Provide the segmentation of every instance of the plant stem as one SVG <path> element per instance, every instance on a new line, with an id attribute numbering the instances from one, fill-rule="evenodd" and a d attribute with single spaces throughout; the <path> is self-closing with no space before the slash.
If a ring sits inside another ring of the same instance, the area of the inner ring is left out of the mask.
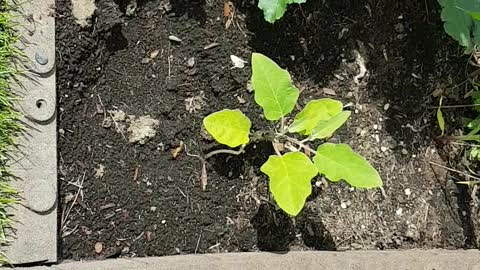
<path id="1" fill-rule="evenodd" d="M 317 154 L 317 152 L 313 149 L 303 143 L 303 142 L 296 139 L 283 134 L 277 133 L 277 135 L 284 138 L 288 141 L 297 145 L 306 150 L 310 151 L 312 153 Z"/>
<path id="2" fill-rule="evenodd" d="M 281 153 L 278 148 L 275 141 L 272 141 L 272 148 L 273 146 L 275 153 L 278 154 L 276 155 L 280 157 L 282 156 Z"/>
<path id="3" fill-rule="evenodd" d="M 239 150 L 225 149 L 221 149 L 215 150 L 205 155 L 204 158 L 205 160 L 213 156 L 213 155 L 220 154 L 226 154 L 239 155 L 243 153 L 244 153 L 244 151 L 245 145 L 242 145 Z"/>

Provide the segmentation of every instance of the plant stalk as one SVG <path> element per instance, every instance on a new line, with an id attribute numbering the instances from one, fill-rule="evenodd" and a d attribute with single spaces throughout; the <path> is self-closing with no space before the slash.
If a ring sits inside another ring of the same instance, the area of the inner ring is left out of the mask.
<path id="1" fill-rule="evenodd" d="M 204 156 L 204 158 L 205 160 L 215 155 L 220 154 L 226 154 L 239 155 L 245 152 L 244 150 L 245 146 L 246 145 L 242 145 L 239 150 L 225 149 L 221 149 L 215 150 L 211 152 L 210 152 Z"/>

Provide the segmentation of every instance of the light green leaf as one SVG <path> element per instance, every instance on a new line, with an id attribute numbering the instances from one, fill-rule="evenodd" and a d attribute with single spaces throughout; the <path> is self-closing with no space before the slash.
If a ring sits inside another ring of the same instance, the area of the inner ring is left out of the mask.
<path id="1" fill-rule="evenodd" d="M 267 22 L 272 23 L 281 18 L 284 14 L 286 10 L 288 4 L 297 3 L 304 3 L 307 1 L 305 0 L 259 0 L 258 7 L 263 10 L 264 14 L 264 18 Z"/>
<path id="2" fill-rule="evenodd" d="M 339 128 L 347 121 L 351 114 L 351 112 L 349 111 L 343 111 L 326 121 L 320 121 L 317 125 L 313 130 L 310 136 L 310 140 L 327 138 L 332 136 L 335 131 Z"/>
<path id="3" fill-rule="evenodd" d="M 336 182 L 342 179 L 354 187 L 367 188 L 381 187 L 383 183 L 377 171 L 369 164 L 367 160 L 355 152 L 346 144 L 338 144 L 326 143 L 319 146 L 317 150 L 317 153 L 313 160 L 320 174 L 324 175 L 331 181 Z"/>
<path id="4" fill-rule="evenodd" d="M 441 108 L 442 108 L 443 98 L 443 96 L 441 96 L 438 107 L 436 117 L 437 115 L 437 120 L 439 127 L 441 131 L 441 136 L 443 136 L 445 132 L 445 122 Z"/>
<path id="5" fill-rule="evenodd" d="M 266 163 L 262 164 L 261 171 L 269 176 L 270 181 L 269 186 L 275 200 L 280 208 L 290 215 L 295 216 L 301 211 L 305 203 L 306 199 L 311 193 L 311 181 L 318 173 L 317 169 L 306 155 L 300 152 L 290 152 L 280 157 L 278 156 L 270 156 Z"/>
<path id="6" fill-rule="evenodd" d="M 233 148 L 241 145 L 249 143 L 249 133 L 251 126 L 251 121 L 239 110 L 231 110 L 225 109 L 220 111 L 213 113 L 204 118 L 203 121 L 204 126 L 208 133 L 218 142 Z"/>
<path id="7" fill-rule="evenodd" d="M 480 2 L 471 0 L 438 0 L 442 8 L 441 18 L 444 23 L 444 29 L 451 37 L 458 41 L 461 46 L 465 47 L 465 52 L 466 54 L 470 53 L 473 49 L 474 42 L 478 42 L 480 38 L 480 31 L 479 24 L 473 21 L 475 17 L 480 11 Z M 471 39 L 473 35 L 474 39 Z"/>
<path id="8" fill-rule="evenodd" d="M 341 102 L 333 99 L 327 98 L 321 99 L 308 102 L 302 111 L 297 114 L 292 124 L 288 129 L 290 133 L 296 132 L 305 135 L 310 135 L 312 131 L 317 125 L 320 121 L 324 121 L 328 120 L 342 111 L 343 106 Z"/>
<path id="9" fill-rule="evenodd" d="M 290 75 L 286 70 L 282 69 L 273 61 L 264 55 L 257 53 L 252 53 L 252 84 L 254 91 L 255 102 L 260 105 L 263 109 L 265 117 L 268 120 L 274 121 L 279 119 L 292 111 L 296 103 L 299 96 L 299 91 L 292 83 Z"/>

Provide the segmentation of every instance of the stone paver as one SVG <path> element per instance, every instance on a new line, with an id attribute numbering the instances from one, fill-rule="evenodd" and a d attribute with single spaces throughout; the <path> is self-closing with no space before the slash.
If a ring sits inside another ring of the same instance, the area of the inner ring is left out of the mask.
<path id="1" fill-rule="evenodd" d="M 418 250 L 410 250 L 406 251 L 362 251 L 340 252 L 323 252 L 309 251 L 280 254 L 262 252 L 213 254 L 203 255 L 185 255 L 130 259 L 116 259 L 100 261 L 78 262 L 65 262 L 59 265 L 48 267 L 35 267 L 27 269 L 34 270 L 159 270 L 172 269 L 185 270 L 189 269 L 202 270 L 222 270 L 226 269 L 239 270 L 247 269 L 260 270 L 355 270 L 480 270 L 480 252 L 475 250 L 461 251 L 430 250 L 426 251 Z"/>

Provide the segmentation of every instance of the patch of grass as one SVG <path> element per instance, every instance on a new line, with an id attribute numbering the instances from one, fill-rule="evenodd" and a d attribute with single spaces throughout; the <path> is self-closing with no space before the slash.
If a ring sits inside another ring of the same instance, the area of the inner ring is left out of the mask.
<path id="1" fill-rule="evenodd" d="M 19 69 L 15 66 L 15 61 L 22 56 L 21 52 L 14 46 L 19 38 L 15 29 L 16 24 L 13 20 L 12 10 L 15 8 L 9 4 L 7 0 L 0 0 L 0 245 L 4 245 L 8 244 L 5 230 L 11 225 L 11 215 L 9 215 L 8 210 L 11 205 L 17 202 L 17 191 L 8 184 L 12 176 L 8 169 L 7 164 L 9 153 L 15 146 L 16 136 L 24 129 L 20 121 L 21 114 L 13 108 L 15 97 L 10 88 L 10 84 L 19 73 Z M 0 263 L 6 261 L 4 256 L 0 255 Z"/>

